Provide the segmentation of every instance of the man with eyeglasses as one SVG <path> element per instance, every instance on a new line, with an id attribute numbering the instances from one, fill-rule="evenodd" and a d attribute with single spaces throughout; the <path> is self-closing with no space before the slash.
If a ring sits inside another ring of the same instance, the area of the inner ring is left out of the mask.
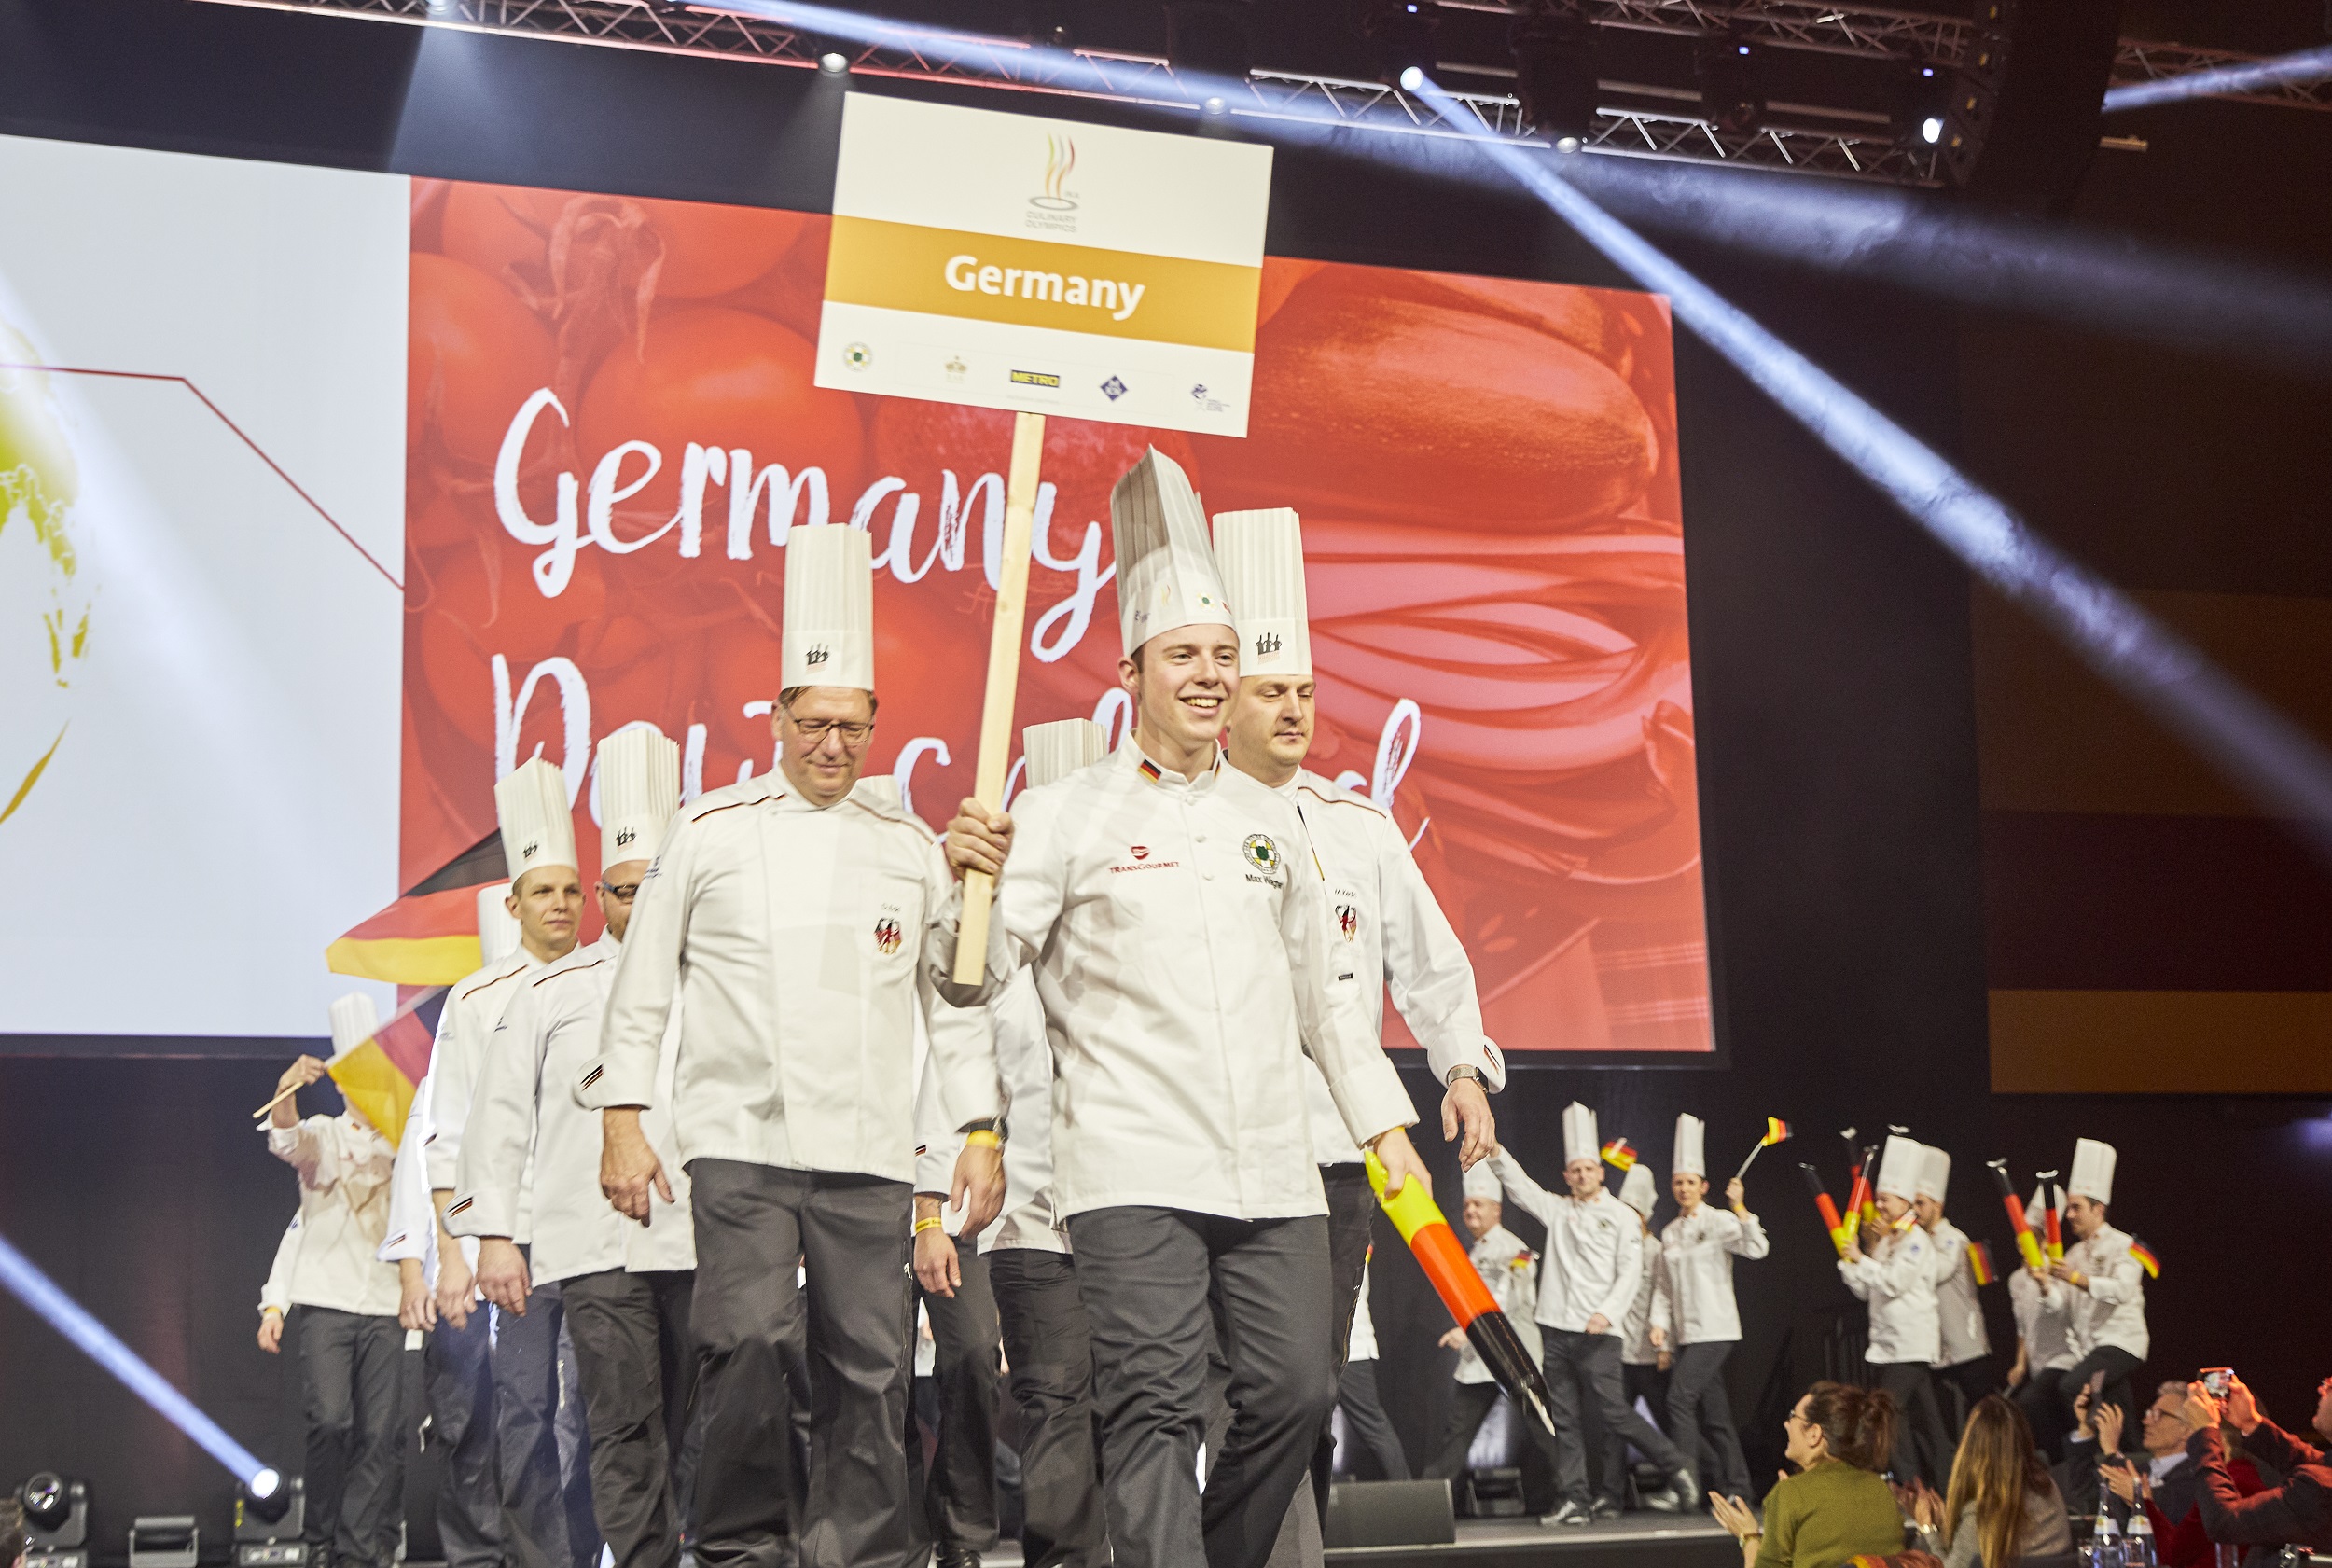
<path id="1" fill-rule="evenodd" d="M 650 726 L 611 735 L 598 746 L 602 873 L 597 891 L 606 934 L 537 976 L 523 977 L 491 1041 L 465 1138 L 450 1219 L 455 1233 L 479 1238 L 477 1281 L 489 1302 L 523 1319 L 535 1281 L 561 1289 L 590 1434 L 590 1471 L 595 1516 L 618 1568 L 674 1568 L 679 1559 L 687 1492 L 683 1443 L 695 1386 L 695 1357 L 687 1323 L 695 1257 L 684 1173 L 673 1176 L 673 1202 L 659 1206 L 645 1228 L 618 1214 L 599 1190 L 602 1119 L 576 1098 L 597 1073 L 602 1015 L 639 886 L 678 803 L 678 747 Z M 668 1106 L 649 1113 L 643 1123 L 663 1159 L 677 1169 Z M 676 1009 L 659 1070 L 668 1079 L 678 1035 Z"/>
<path id="2" fill-rule="evenodd" d="M 2186 1450 L 2196 1464 L 2200 1516 L 2212 1542 L 2242 1545 L 2285 1544 L 2311 1548 L 2319 1554 L 2332 1547 L 2332 1468 L 2325 1450 L 2291 1436 L 2269 1420 L 2247 1386 L 2230 1374 L 2225 1400 L 2214 1397 L 2200 1381 L 2186 1385 L 2183 1420 L 2192 1431 Z M 2220 1421 L 2235 1427 L 2250 1455 L 2281 1474 L 2282 1485 L 2245 1495 L 2228 1458 Z M 2332 1377 L 2319 1382 L 2311 1426 L 2320 1443 L 2332 1445 Z"/>
<path id="3" fill-rule="evenodd" d="M 941 846 L 890 790 L 860 778 L 876 723 L 870 549 L 863 529 L 797 526 L 786 538 L 777 770 L 701 796 L 674 820 L 634 902 L 604 1024 L 601 1071 L 581 1091 L 604 1116 L 600 1186 L 619 1210 L 644 1224 L 676 1194 L 643 1117 L 668 1106 L 688 1178 L 698 1260 L 690 1325 L 699 1346 L 703 1455 L 694 1489 L 698 1561 L 714 1568 L 902 1568 L 917 1555 L 904 1446 L 909 1397 L 915 1014 L 925 1016 L 950 1128 L 966 1135 L 950 1192 L 975 1234 L 997 1214 L 1003 1196 L 997 1059 L 983 1006 L 993 988 L 951 985 L 960 895 Z M 815 1413 L 806 1497 L 790 1459 L 794 1367 L 806 1356 Z M 669 1082 L 661 1082 L 662 1042 L 677 1006 L 681 1032 Z"/>
<path id="4" fill-rule="evenodd" d="M 2186 1383 L 2172 1380 L 2160 1384 L 2155 1400 L 2141 1413 L 2140 1464 L 2122 1450 L 2125 1416 L 2117 1405 L 2083 1400 L 2082 1425 L 2069 1440 L 2059 1480 L 2070 1512 L 2087 1515 L 2107 1507 L 2124 1521 L 2141 1503 L 2147 1508 L 2161 1568 L 2198 1568 L 2213 1562 L 2213 1547 L 2199 1513 L 2199 1468 L 2186 1450 L 2193 1430 L 2186 1418 Z M 2258 1476 L 2247 1460 L 2235 1459 L 2228 1472 L 2244 1496 L 2261 1490 Z M 2100 1490 L 2118 1503 L 2108 1505 Z"/>

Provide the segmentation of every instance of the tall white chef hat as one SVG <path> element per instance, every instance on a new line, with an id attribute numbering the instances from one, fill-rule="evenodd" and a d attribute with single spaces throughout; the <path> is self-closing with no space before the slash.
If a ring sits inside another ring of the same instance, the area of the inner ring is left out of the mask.
<path id="1" fill-rule="evenodd" d="M 507 867 L 513 884 L 536 867 L 579 867 L 564 778 L 561 768 L 539 756 L 524 763 L 495 783 L 496 808 Z"/>
<path id="2" fill-rule="evenodd" d="M 781 670 L 782 688 L 818 685 L 874 691 L 871 546 L 868 531 L 842 525 L 795 526 L 786 535 Z"/>
<path id="3" fill-rule="evenodd" d="M 1575 1101 L 1562 1113 L 1565 1164 L 1582 1159 L 1599 1159 L 1601 1149 L 1596 1115 L 1593 1110 Z"/>
<path id="4" fill-rule="evenodd" d="M 1187 625 L 1234 624 L 1233 613 L 1210 544 L 1202 506 L 1179 465 L 1152 449 L 1115 484 L 1111 498 L 1113 543 L 1117 566 L 1123 650 L 1129 656 L 1152 637 Z"/>
<path id="5" fill-rule="evenodd" d="M 1925 1147 L 1916 1140 L 1898 1134 L 1891 1134 L 1885 1143 L 1874 1186 L 1875 1192 L 1895 1195 L 1909 1201 L 1916 1197 L 1919 1181 L 1925 1169 Z"/>
<path id="6" fill-rule="evenodd" d="M 1104 758 L 1107 754 L 1106 732 L 1090 718 L 1074 718 L 1025 727 L 1022 735 L 1028 788 L 1041 787 Z"/>
<path id="7" fill-rule="evenodd" d="M 1285 507 L 1217 513 L 1213 519 L 1215 551 L 1224 588 L 1236 612 L 1237 630 L 1242 645 L 1239 669 L 1242 676 L 1274 675 L 1307 677 L 1313 674 L 1309 631 L 1308 602 L 1299 520 L 1297 511 Z"/>
<path id="8" fill-rule="evenodd" d="M 509 913 L 507 901 L 513 885 L 507 881 L 481 885 L 477 892 L 477 917 L 482 964 L 488 965 L 497 964 L 518 949 L 522 936 L 518 921 Z"/>
<path id="9" fill-rule="evenodd" d="M 2028 1222 L 2035 1226 L 2040 1225 L 2040 1217 L 2047 1207 L 2047 1183 L 2037 1183 L 2033 1198 L 2026 1211 Z"/>
<path id="10" fill-rule="evenodd" d="M 602 740 L 597 750 L 602 822 L 601 864 L 603 874 L 612 866 L 629 861 L 655 859 L 669 824 L 679 806 L 679 747 L 651 725 L 628 728 Z"/>
<path id="11" fill-rule="evenodd" d="M 1465 1199 L 1503 1202 L 1503 1186 L 1486 1159 L 1464 1172 L 1463 1195 Z"/>
<path id="12" fill-rule="evenodd" d="M 2071 1194 L 2088 1197 L 2101 1204 L 2111 1204 L 2112 1188 L 2117 1156 L 2114 1146 L 2099 1141 L 2083 1138 L 2076 1141 L 2071 1173 L 2067 1187 Z"/>
<path id="13" fill-rule="evenodd" d="M 1705 1126 L 1701 1119 L 1687 1114 L 1680 1114 L 1676 1121 L 1673 1156 L 1673 1168 L 1675 1173 L 1705 1176 Z"/>
<path id="14" fill-rule="evenodd" d="M 1627 1172 L 1618 1194 L 1619 1200 L 1646 1219 L 1650 1218 L 1657 1200 L 1657 1181 L 1648 1166 L 1639 1162 Z"/>
<path id="15" fill-rule="evenodd" d="M 330 1005 L 329 1013 L 333 1052 L 336 1058 L 353 1050 L 373 1036 L 378 1028 L 378 1015 L 373 998 L 368 993 L 357 992 L 340 996 Z"/>
<path id="16" fill-rule="evenodd" d="M 1925 1145 L 1921 1172 L 1915 1183 L 1914 1197 L 1929 1198 L 1940 1203 L 1945 1200 L 1952 1160 L 1948 1152 L 1938 1146 Z"/>

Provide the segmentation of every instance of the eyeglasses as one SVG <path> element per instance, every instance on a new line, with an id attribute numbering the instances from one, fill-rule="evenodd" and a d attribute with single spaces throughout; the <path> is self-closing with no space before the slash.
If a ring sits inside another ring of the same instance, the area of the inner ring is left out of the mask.
<path id="1" fill-rule="evenodd" d="M 642 884 L 638 882 L 620 884 L 612 884 L 603 881 L 598 884 L 601 891 L 619 902 L 628 903 L 633 901 Z"/>
<path id="2" fill-rule="evenodd" d="M 875 725 L 870 722 L 842 721 L 812 718 L 791 720 L 795 728 L 813 747 L 821 743 L 829 732 L 838 732 L 845 746 L 854 747 L 866 743 Z"/>

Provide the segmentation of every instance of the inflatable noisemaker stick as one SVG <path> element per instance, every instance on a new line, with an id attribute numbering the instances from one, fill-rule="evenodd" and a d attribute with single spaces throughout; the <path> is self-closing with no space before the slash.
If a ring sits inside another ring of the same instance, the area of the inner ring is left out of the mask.
<path id="1" fill-rule="evenodd" d="M 1521 1408 L 1533 1412 L 1551 1436 L 1551 1392 L 1509 1320 L 1498 1305 L 1423 1184 L 1411 1177 L 1395 1195 L 1386 1197 L 1387 1172 L 1373 1150 L 1365 1157 L 1369 1182 L 1382 1206 L 1453 1318 L 1503 1390 Z"/>
<path id="2" fill-rule="evenodd" d="M 2023 1204 L 2015 1190 L 2005 1159 L 1987 1161 L 1987 1167 L 1993 1173 L 2001 1192 L 2003 1202 L 2015 1233 L 2020 1255 L 2026 1265 L 2036 1271 L 2045 1270 L 2046 1265 L 2040 1243 L 2032 1229 Z"/>
<path id="3" fill-rule="evenodd" d="M 1023 633 L 1034 509 L 1037 501 L 1045 415 L 1022 411 L 1016 413 L 1006 490 L 996 601 L 988 664 L 974 795 L 989 812 L 1001 811 L 1015 736 L 1014 713 Z M 961 985 L 978 986 L 984 978 L 994 880 L 983 872 L 966 871 L 963 879 L 963 901 L 953 979 Z"/>
<path id="4" fill-rule="evenodd" d="M 2061 1228 L 2062 1199 L 2053 1196 L 2043 1211 L 2044 1226 L 2044 1252 L 2051 1262 L 2061 1260 L 2064 1255 Z M 2059 1172 L 2052 1170 L 2037 1173 L 2037 1180 L 2044 1185 L 2044 1189 L 2058 1177 Z M 2061 1192 L 2061 1187 L 2057 1187 L 2056 1192 Z"/>
<path id="5" fill-rule="evenodd" d="M 1846 1221 L 1858 1226 L 1865 1218 L 1865 1208 L 1875 1208 L 1870 1176 L 1871 1168 L 1876 1157 L 1877 1145 L 1873 1145 L 1863 1149 L 1853 1162 L 1845 1211 Z"/>
<path id="6" fill-rule="evenodd" d="M 1801 1163 L 1799 1167 L 1811 1189 L 1825 1228 L 1841 1258 L 1848 1255 L 1850 1231 L 1826 1190 L 1818 1171 L 1811 1163 Z"/>

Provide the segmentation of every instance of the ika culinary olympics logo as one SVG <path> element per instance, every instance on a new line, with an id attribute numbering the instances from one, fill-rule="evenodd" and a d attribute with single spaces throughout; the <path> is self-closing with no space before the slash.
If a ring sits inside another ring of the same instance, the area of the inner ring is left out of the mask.
<path id="1" fill-rule="evenodd" d="M 1074 137 L 1048 133 L 1046 138 L 1047 151 L 1041 192 L 1028 199 L 1031 205 L 1051 213 L 1074 212 L 1079 203 L 1066 192 L 1065 184 L 1078 159 Z"/>

